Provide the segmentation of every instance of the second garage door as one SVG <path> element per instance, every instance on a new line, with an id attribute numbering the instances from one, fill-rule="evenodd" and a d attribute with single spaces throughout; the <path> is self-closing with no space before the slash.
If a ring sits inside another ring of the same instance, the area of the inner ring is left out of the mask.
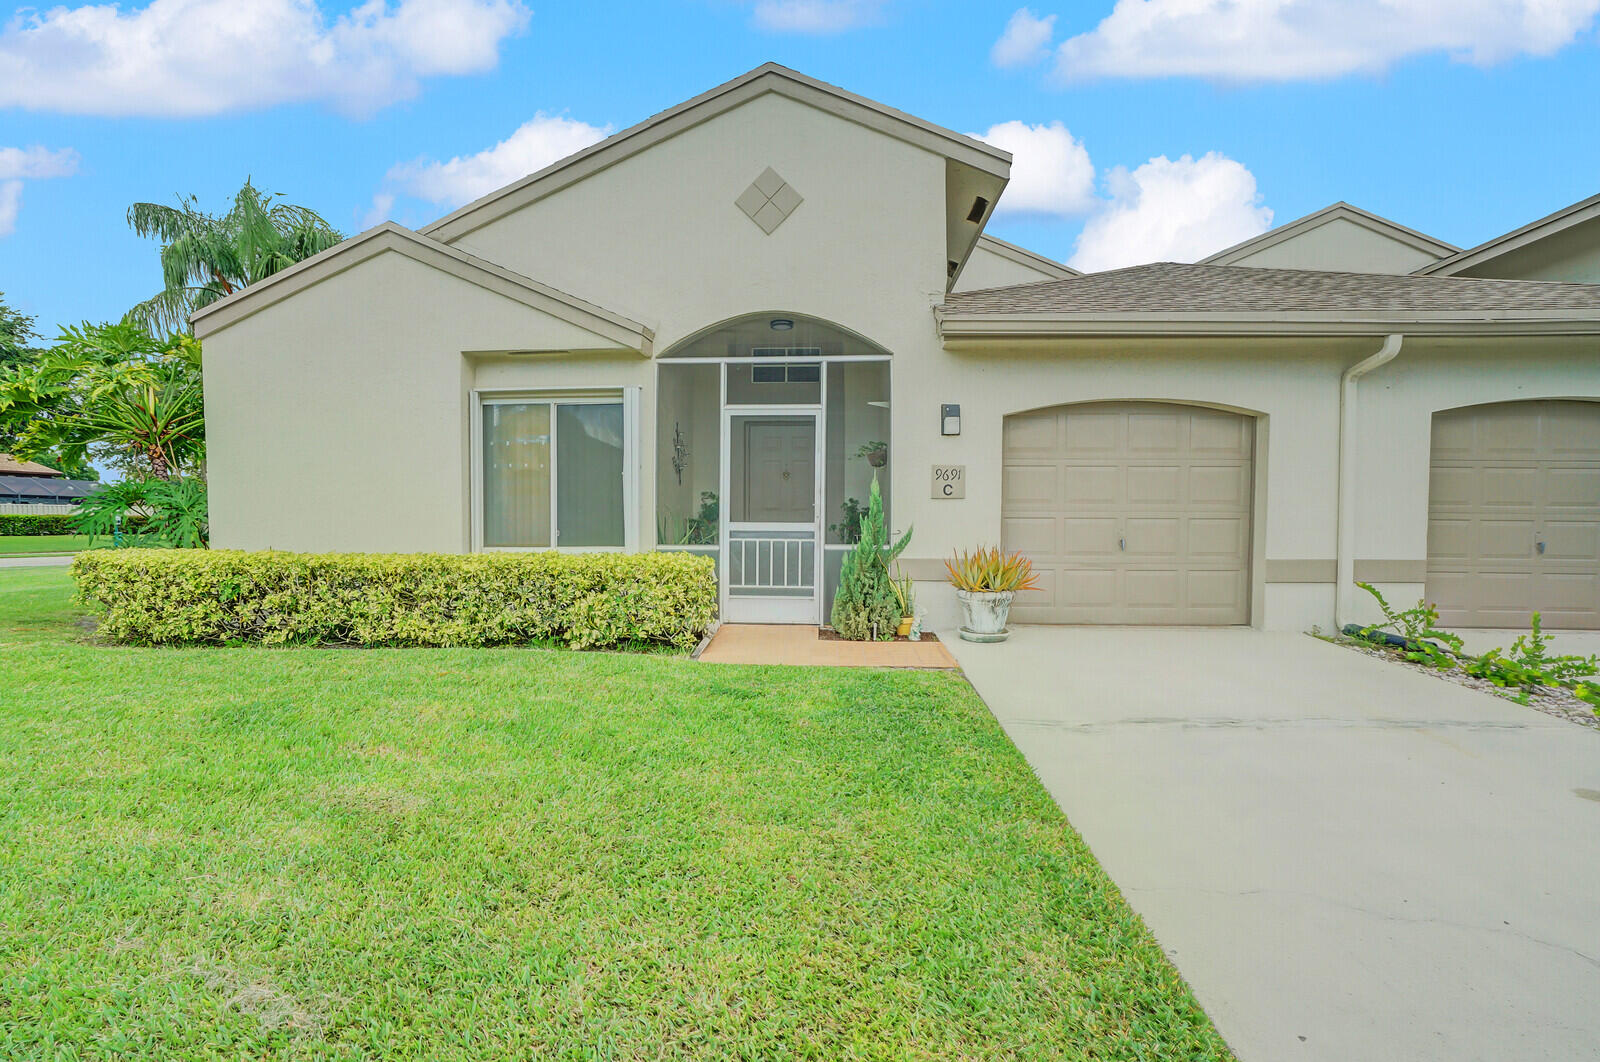
<path id="1" fill-rule="evenodd" d="M 1526 628 L 1533 610 L 1540 610 L 1545 627 L 1600 630 L 1600 403 L 1572 401 L 1523 401 L 1437 413 L 1433 421 L 1426 592 L 1447 626 Z"/>
<path id="2" fill-rule="evenodd" d="M 1042 590 L 1018 595 L 1011 612 L 1018 622 L 1136 624 L 1242 624 L 1249 621 L 1254 425 L 1252 418 L 1218 410 L 1158 403 L 1099 403 L 1055 408 L 1007 417 L 1004 431 L 1002 533 L 1004 547 L 1028 554 L 1040 576 Z"/>

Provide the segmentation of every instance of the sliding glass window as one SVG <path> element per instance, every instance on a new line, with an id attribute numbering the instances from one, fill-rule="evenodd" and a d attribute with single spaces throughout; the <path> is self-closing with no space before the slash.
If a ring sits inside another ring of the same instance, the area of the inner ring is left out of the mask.
<path id="1" fill-rule="evenodd" d="M 485 400 L 482 417 L 483 546 L 490 549 L 577 548 L 622 548 L 625 543 L 624 496 L 624 412 L 621 400 L 516 400 Z"/>

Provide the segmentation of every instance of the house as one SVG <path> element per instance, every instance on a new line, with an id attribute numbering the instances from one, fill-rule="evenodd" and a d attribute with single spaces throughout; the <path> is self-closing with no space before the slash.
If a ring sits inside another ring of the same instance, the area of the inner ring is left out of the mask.
<path id="1" fill-rule="evenodd" d="M 61 472 L 39 463 L 19 459 L 10 454 L 0 453 L 0 513 L 16 513 L 25 511 L 12 507 L 30 505 L 29 513 L 65 513 L 100 486 L 97 482 L 67 479 Z M 51 506 L 48 510 L 36 507 Z"/>
<path id="2" fill-rule="evenodd" d="M 879 477 L 894 528 L 916 528 L 904 561 L 937 628 L 955 619 L 941 561 L 954 549 L 995 542 L 1033 557 L 1043 588 L 1017 600 L 1019 621 L 1237 625 L 1296 630 L 1368 614 L 1353 580 L 1373 581 L 1402 602 L 1427 594 L 1459 626 L 1520 626 L 1537 607 L 1551 627 L 1600 628 L 1600 286 L 1479 272 L 1563 235 L 1523 234 L 1503 248 L 1464 251 L 1342 203 L 1197 264 L 1158 263 L 1087 276 L 983 233 L 1010 175 L 1007 152 L 779 66 L 764 65 L 415 230 L 385 223 L 194 315 L 204 345 L 213 543 L 225 547 L 305 550 L 681 549 L 717 558 L 726 620 L 816 623 L 825 616 L 850 534 L 846 515 Z M 885 468 L 866 459 L 887 442 Z"/>

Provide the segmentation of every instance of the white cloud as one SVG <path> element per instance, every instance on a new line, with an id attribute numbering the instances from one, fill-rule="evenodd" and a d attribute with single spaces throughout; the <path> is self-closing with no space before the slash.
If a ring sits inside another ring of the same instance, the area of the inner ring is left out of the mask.
<path id="1" fill-rule="evenodd" d="M 360 215 L 358 226 L 361 231 L 365 231 L 391 219 L 397 195 L 387 192 L 380 192 L 375 194 L 370 208 Z"/>
<path id="2" fill-rule="evenodd" d="M 453 208 L 513 182 L 606 137 L 613 130 L 610 125 L 600 127 L 567 117 L 538 114 L 497 145 L 475 154 L 455 157 L 445 162 L 420 159 L 393 167 L 387 177 L 388 182 L 410 196 Z M 384 214 L 394 205 L 392 195 L 383 206 Z M 375 209 L 383 196 L 375 197 Z"/>
<path id="3" fill-rule="evenodd" d="M 0 147 L 0 180 L 21 179 L 39 179 L 70 176 L 76 173 L 80 159 L 78 153 L 70 148 L 51 150 L 39 145 L 26 148 Z"/>
<path id="4" fill-rule="evenodd" d="M 1188 75 L 1243 80 L 1290 80 L 1382 71 L 1406 56 L 1443 52 L 1459 60 L 1486 66 L 1521 54 L 1548 55 L 1567 45 L 1591 27 L 1600 8 L 1600 0 L 1117 0 L 1112 12 L 1091 31 L 1066 39 L 1057 51 L 1056 72 L 1062 79 Z"/>
<path id="5" fill-rule="evenodd" d="M 14 231 L 16 219 L 20 208 L 22 187 L 22 180 L 7 180 L 0 183 L 0 237 L 7 237 Z"/>
<path id="6" fill-rule="evenodd" d="M 986 133 L 972 135 L 1014 154 L 1011 179 L 996 207 L 999 212 L 1069 216 L 1086 213 L 1095 205 L 1095 170 L 1086 149 L 1060 121 L 1034 126 L 1015 120 L 991 126 Z"/>
<path id="7" fill-rule="evenodd" d="M 1254 176 L 1245 166 L 1214 151 L 1196 159 L 1186 154 L 1175 161 L 1159 155 L 1130 172 L 1120 166 L 1106 174 L 1110 199 L 1085 223 L 1070 265 L 1089 272 L 1157 261 L 1192 261 L 1267 230 L 1273 218 L 1272 210 L 1262 205 Z"/>
<path id="8" fill-rule="evenodd" d="M 39 145 L 27 147 L 0 147 L 0 238 L 13 233 L 20 208 L 24 180 L 46 179 L 70 176 L 77 172 L 80 159 L 79 153 L 70 148 L 52 150 Z"/>
<path id="9" fill-rule="evenodd" d="M 312 0 L 152 0 L 147 6 L 127 9 L 109 4 L 21 11 L 0 29 L 0 106 L 94 115 L 198 116 L 304 101 L 325 102 L 350 113 L 368 113 L 416 93 L 424 76 L 472 74 L 495 67 L 501 41 L 525 27 L 529 13 L 519 0 L 370 0 L 331 18 Z"/>
<path id="10" fill-rule="evenodd" d="M 752 18 L 758 27 L 770 31 L 815 34 L 830 34 L 880 22 L 888 0 L 757 0 Z"/>
<path id="11" fill-rule="evenodd" d="M 1053 34 L 1053 29 L 1056 18 L 1054 14 L 1040 18 L 1027 8 L 1020 8 L 1012 15 L 1000 37 L 992 47 L 990 55 L 993 65 L 1003 68 L 1036 64 L 1046 57 Z"/>

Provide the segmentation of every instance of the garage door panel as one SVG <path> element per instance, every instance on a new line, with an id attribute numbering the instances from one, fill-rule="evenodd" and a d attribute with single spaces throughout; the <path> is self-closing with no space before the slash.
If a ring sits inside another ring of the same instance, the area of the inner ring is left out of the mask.
<path id="1" fill-rule="evenodd" d="M 1174 558 L 1180 553 L 1182 521 L 1178 516 L 1163 517 L 1131 517 L 1125 520 L 1125 551 L 1132 561 L 1143 558 Z"/>
<path id="2" fill-rule="evenodd" d="M 1061 500 L 1068 508 L 1112 504 L 1118 501 L 1123 491 L 1122 468 L 1114 465 L 1066 465 L 1060 469 L 1061 491 Z"/>
<path id="3" fill-rule="evenodd" d="M 1479 503 L 1480 480 L 1474 468 L 1459 466 L 1442 466 L 1436 463 L 1430 473 L 1430 504 L 1436 511 L 1451 508 L 1471 509 Z"/>
<path id="4" fill-rule="evenodd" d="M 1538 496 L 1541 476 L 1539 468 L 1532 466 L 1506 467 L 1502 466 L 1487 466 L 1481 470 L 1481 503 L 1488 508 L 1528 508 L 1534 505 Z"/>
<path id="5" fill-rule="evenodd" d="M 1052 556 L 1063 558 L 1109 557 L 1119 553 L 1119 538 L 1116 520 L 1108 517 L 1071 517 L 1062 519 L 1063 533 L 1060 550 L 1042 551 L 1034 556 Z M 1024 549 L 1019 545 L 1014 548 Z"/>
<path id="6" fill-rule="evenodd" d="M 1526 626 L 1532 611 L 1539 610 L 1550 628 L 1600 629 L 1600 403 L 1574 401 L 1527 401 L 1450 411 L 1434 416 L 1430 476 L 1427 596 L 1438 604 L 1443 622 L 1464 626 Z"/>
<path id="7" fill-rule="evenodd" d="M 1192 506 L 1221 507 L 1240 510 L 1248 508 L 1251 486 L 1249 469 L 1234 463 L 1226 465 L 1197 465 L 1189 468 L 1189 490 L 1188 499 Z"/>
<path id="8" fill-rule="evenodd" d="M 1098 412 L 1075 412 L 1069 416 L 1058 413 L 1057 417 L 1064 417 L 1064 434 L 1065 444 L 1062 452 L 1064 457 L 1079 457 L 1108 454 L 1122 451 L 1125 446 L 1126 431 L 1121 417 L 1113 411 Z"/>
<path id="9" fill-rule="evenodd" d="M 1060 523 L 1059 518 L 1052 516 L 1028 517 L 1016 516 L 1002 520 L 1002 534 L 1005 542 L 1017 544 L 1013 548 L 1034 556 L 1055 556 L 1061 554 Z"/>
<path id="10" fill-rule="evenodd" d="M 1029 510 L 1054 510 L 1061 504 L 1059 471 L 1056 465 L 1023 465 L 1007 465 L 1003 470 L 1003 490 L 1010 508 Z"/>
<path id="11" fill-rule="evenodd" d="M 1188 555 L 1195 560 L 1233 560 L 1246 554 L 1248 550 L 1248 522 L 1242 518 L 1191 517 L 1187 522 L 1188 540 Z"/>
<path id="12" fill-rule="evenodd" d="M 1059 414 L 1034 414 L 1006 418 L 1003 429 L 1003 443 L 1006 453 L 1020 457 L 1039 454 L 1053 454 L 1060 448 L 1059 429 L 1060 419 Z"/>
<path id="13" fill-rule="evenodd" d="M 1124 403 L 1069 407 L 1008 419 L 1002 524 L 1005 547 L 1028 553 L 1050 593 L 1019 595 L 1012 609 L 1019 622 L 1153 623 L 1239 623 L 1248 622 L 1251 487 L 1254 440 L 1253 421 L 1235 414 L 1176 405 Z M 1018 469 L 1051 462 L 1059 469 L 1058 496 L 1051 502 L 1044 490 L 1013 474 Z M 1059 516 L 1059 538 L 1048 547 L 1023 518 L 1045 515 L 1044 507 Z M 1054 453 L 1024 450 L 1019 443 L 1037 446 L 1047 435 L 1015 424 L 1047 421 L 1058 424 Z"/>
<path id="14" fill-rule="evenodd" d="M 1600 467 L 1594 468 L 1552 468 L 1547 470 L 1544 479 L 1544 495 L 1547 508 L 1569 508 L 1590 513 L 1600 519 Z"/>
<path id="15" fill-rule="evenodd" d="M 1182 498 L 1182 480 L 1183 470 L 1177 466 L 1130 466 L 1124 471 L 1128 502 L 1133 505 L 1154 505 L 1169 507 L 1177 505 Z"/>
<path id="16" fill-rule="evenodd" d="M 1511 521 L 1492 519 L 1483 519 L 1476 522 L 1475 555 L 1483 561 L 1518 560 L 1531 560 L 1534 554 L 1534 538 L 1535 526 L 1533 520 L 1521 520 Z"/>

